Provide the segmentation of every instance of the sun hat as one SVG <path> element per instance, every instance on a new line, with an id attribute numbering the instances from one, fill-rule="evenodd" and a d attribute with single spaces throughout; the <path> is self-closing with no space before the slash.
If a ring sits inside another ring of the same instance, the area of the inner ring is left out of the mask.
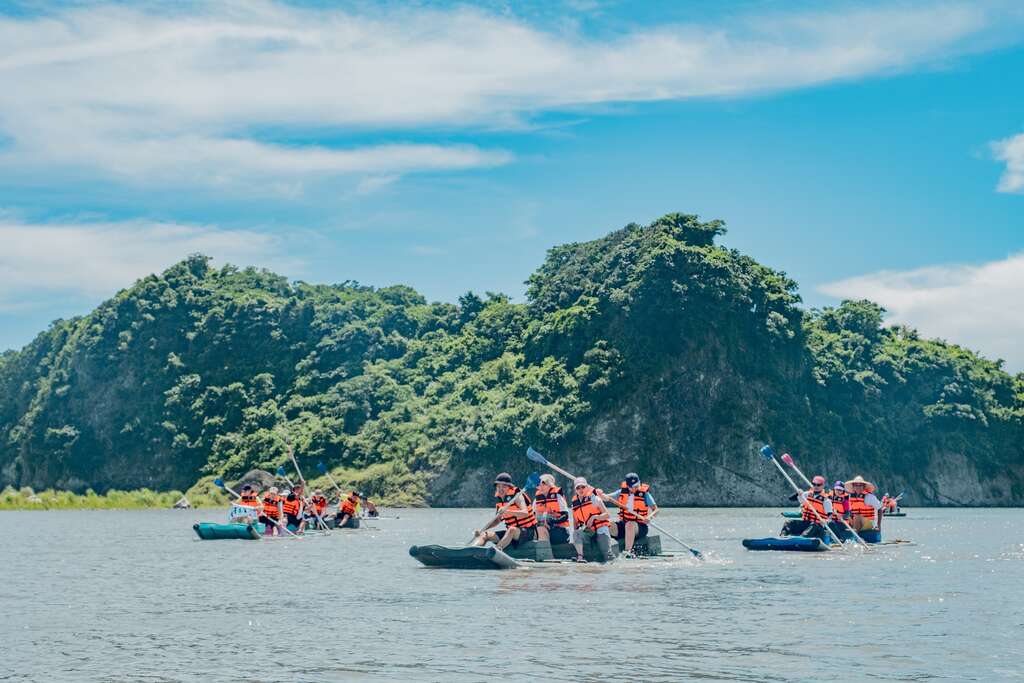
<path id="1" fill-rule="evenodd" d="M 815 485 L 825 485 L 826 481 L 824 477 L 820 475 L 816 475 L 818 476 L 813 477 L 812 482 Z"/>
<path id="2" fill-rule="evenodd" d="M 640 477 L 634 472 L 630 472 L 625 475 L 625 481 L 627 485 L 632 486 L 640 482 Z"/>
<path id="3" fill-rule="evenodd" d="M 833 486 L 833 490 L 845 491 L 846 489 L 844 483 L 841 481 L 836 481 Z"/>
<path id="4" fill-rule="evenodd" d="M 853 484 L 863 484 L 866 488 L 866 492 L 871 492 L 875 491 L 875 485 L 863 479 L 862 475 L 857 475 L 852 479 L 845 482 L 845 485 L 848 490 Z"/>
<path id="5" fill-rule="evenodd" d="M 589 485 L 585 477 L 580 476 L 574 479 L 574 488 L 580 486 L 589 486 Z"/>
<path id="6" fill-rule="evenodd" d="M 512 478 L 510 474 L 506 472 L 502 472 L 497 475 L 494 481 L 494 485 L 507 485 L 511 486 L 514 485 Z"/>

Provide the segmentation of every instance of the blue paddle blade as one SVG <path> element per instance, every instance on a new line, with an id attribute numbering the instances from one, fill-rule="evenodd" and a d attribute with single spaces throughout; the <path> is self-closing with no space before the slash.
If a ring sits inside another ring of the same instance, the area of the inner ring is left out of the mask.
<path id="1" fill-rule="evenodd" d="M 769 460 L 774 459 L 775 453 L 771 446 L 766 444 L 760 449 L 760 453 L 764 459 Z"/>
<path id="2" fill-rule="evenodd" d="M 225 484 L 223 480 L 219 478 L 217 478 L 213 481 L 215 485 L 220 488 L 224 488 Z"/>
<path id="3" fill-rule="evenodd" d="M 326 474 L 327 472 L 327 468 L 322 462 L 318 462 L 316 466 L 318 470 L 321 474 Z"/>
<path id="4" fill-rule="evenodd" d="M 536 472 L 532 472 L 529 476 L 526 481 L 523 488 L 526 490 L 536 489 L 540 482 L 540 475 Z"/>
<path id="5" fill-rule="evenodd" d="M 528 459 L 543 465 L 549 465 L 549 461 L 541 454 L 535 450 L 531 447 L 528 447 L 526 454 Z"/>
<path id="6" fill-rule="evenodd" d="M 699 559 L 703 560 L 704 558 L 700 551 L 696 549 L 691 548 L 690 551 L 693 555 L 695 557 Z"/>
<path id="7" fill-rule="evenodd" d="M 284 467 L 280 465 L 277 469 L 277 475 L 281 477 L 285 477 L 286 473 Z"/>

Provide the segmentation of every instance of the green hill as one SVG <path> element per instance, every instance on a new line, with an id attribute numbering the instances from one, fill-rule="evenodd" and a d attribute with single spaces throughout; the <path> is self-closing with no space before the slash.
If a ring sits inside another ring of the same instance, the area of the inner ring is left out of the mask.
<path id="1" fill-rule="evenodd" d="M 746 256 L 714 244 L 723 224 L 672 213 L 647 226 L 630 225 L 599 240 L 555 247 L 528 282 L 527 304 L 514 304 L 503 294 L 464 295 L 457 304 L 429 303 L 411 288 L 294 283 L 264 270 L 210 267 L 207 257 L 195 256 L 139 281 L 84 317 L 55 322 L 24 349 L 0 355 L 0 485 L 106 490 L 112 488 L 186 489 L 204 474 L 239 475 L 253 467 L 269 468 L 285 461 L 285 438 L 293 442 L 304 469 L 323 461 L 371 492 L 398 501 L 450 505 L 487 503 L 495 470 L 525 474 L 527 444 L 608 486 L 632 468 L 653 482 L 662 504 L 777 504 L 789 491 L 755 453 L 763 441 L 790 452 L 808 469 L 839 479 L 861 473 L 892 492 L 906 487 L 911 504 L 1024 504 L 1024 378 L 953 344 L 919 338 L 912 329 L 882 327 L 882 309 L 866 300 L 806 313 L 792 280 Z"/>

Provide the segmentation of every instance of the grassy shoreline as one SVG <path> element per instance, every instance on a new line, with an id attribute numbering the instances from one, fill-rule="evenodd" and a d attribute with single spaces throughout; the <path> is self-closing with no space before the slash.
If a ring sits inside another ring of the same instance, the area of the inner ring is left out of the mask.
<path id="1" fill-rule="evenodd" d="M 156 492 L 145 488 L 131 491 L 111 490 L 104 494 L 98 494 L 90 489 L 83 494 L 51 489 L 39 492 L 26 487 L 19 490 L 12 487 L 8 487 L 0 493 L 0 511 L 27 510 L 63 510 L 67 509 L 84 510 L 109 509 L 113 510 L 146 509 L 169 509 L 186 494 L 179 491 Z M 219 495 L 201 495 L 194 498 L 191 494 L 188 499 L 193 508 L 206 507 L 223 507 L 227 502 L 227 497 Z"/>

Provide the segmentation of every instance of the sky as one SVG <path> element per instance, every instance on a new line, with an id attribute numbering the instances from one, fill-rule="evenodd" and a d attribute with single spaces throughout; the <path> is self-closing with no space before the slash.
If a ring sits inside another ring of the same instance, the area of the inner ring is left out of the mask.
<path id="1" fill-rule="evenodd" d="M 628 2 L 571 0 L 532 3 L 188 1 L 177 3 L 14 0 L 0 10 L 0 348 L 20 348 L 57 318 L 83 314 L 137 279 L 199 251 L 222 263 L 266 267 L 298 281 L 412 285 L 430 300 L 453 301 L 465 291 L 501 291 L 523 301 L 525 280 L 553 245 L 597 238 L 630 222 L 646 223 L 675 210 L 727 222 L 724 243 L 794 277 L 807 307 L 831 306 L 846 298 L 869 298 L 887 307 L 889 323 L 908 324 L 1024 370 L 1024 163 L 1024 5 L 1017 2 Z"/>

